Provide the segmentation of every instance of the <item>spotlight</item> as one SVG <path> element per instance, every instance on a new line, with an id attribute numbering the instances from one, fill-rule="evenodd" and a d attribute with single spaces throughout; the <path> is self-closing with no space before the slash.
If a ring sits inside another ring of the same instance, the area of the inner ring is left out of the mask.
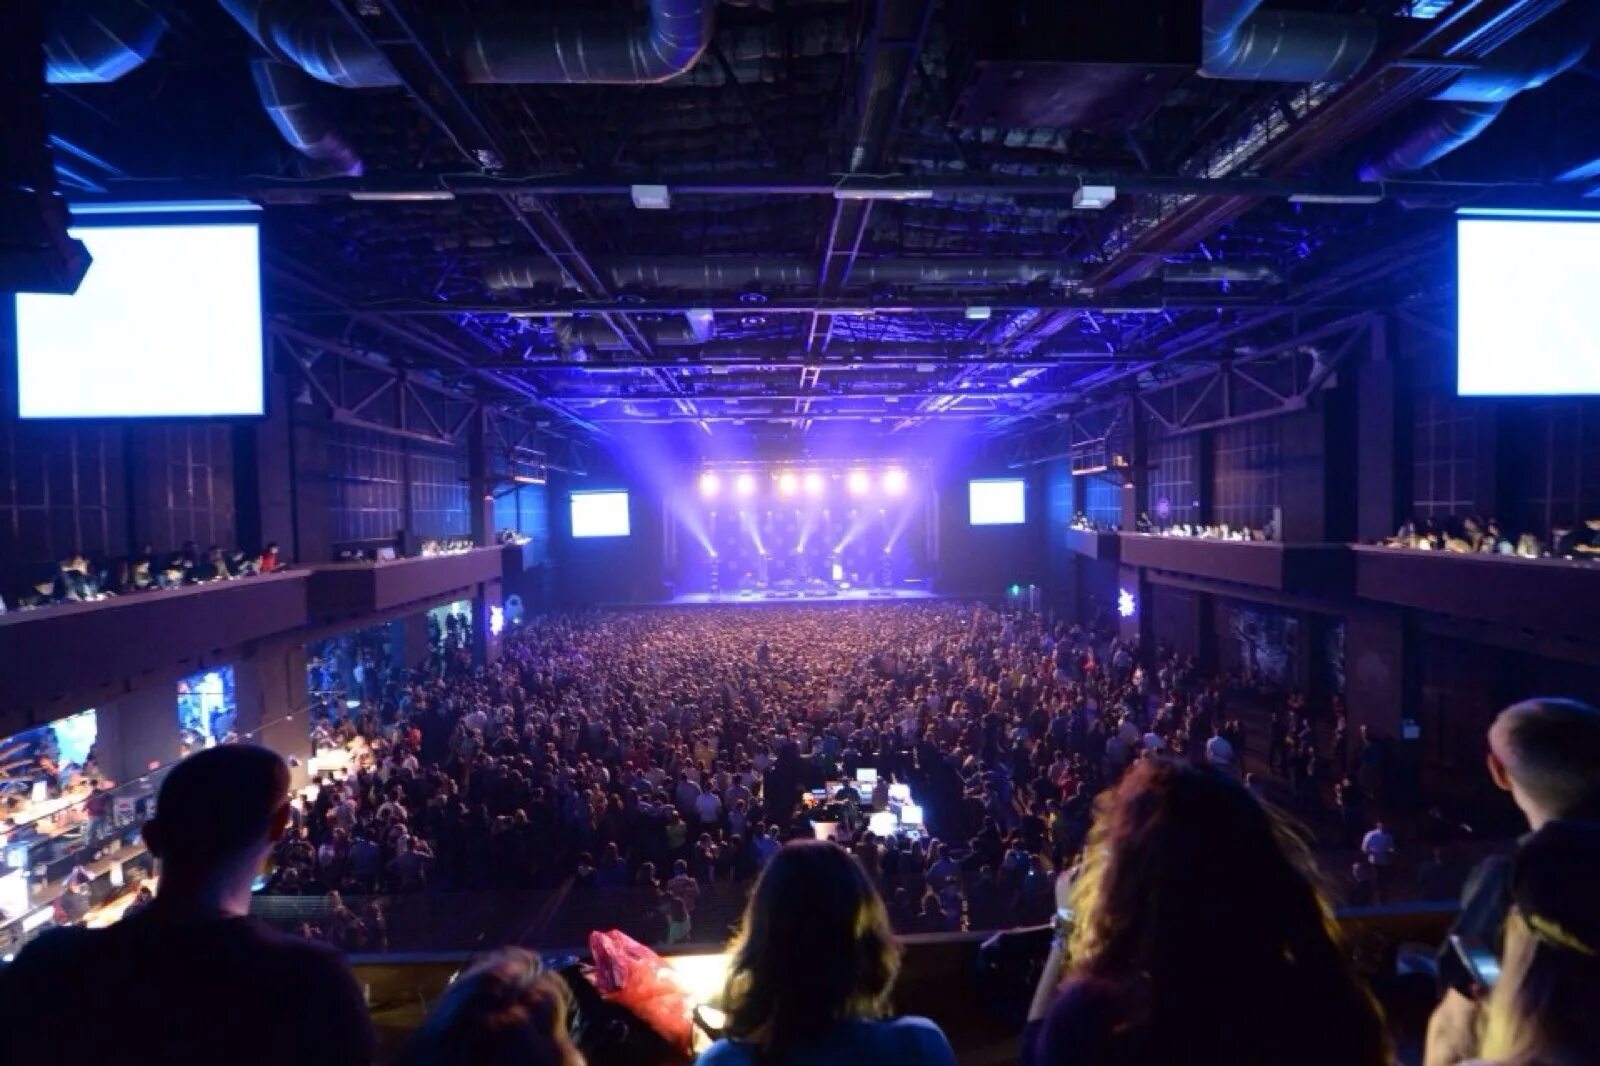
<path id="1" fill-rule="evenodd" d="M 811 497 L 819 497 L 823 495 L 825 486 L 824 478 L 819 472 L 811 471 L 804 474 L 804 485 L 806 494 Z"/>
<path id="2" fill-rule="evenodd" d="M 740 473 L 736 480 L 736 490 L 741 497 L 751 497 L 755 492 L 756 487 L 755 478 L 750 473 Z"/>
<path id="3" fill-rule="evenodd" d="M 864 470 L 854 470 L 849 473 L 847 481 L 848 490 L 851 495 L 858 497 L 866 495 L 870 488 L 870 478 Z"/>
<path id="4" fill-rule="evenodd" d="M 699 485 L 701 496 L 706 499 L 714 499 L 719 494 L 721 487 L 720 477 L 715 472 L 705 472 L 700 476 Z"/>
<path id="5" fill-rule="evenodd" d="M 796 474 L 789 472 L 784 472 L 778 476 L 778 489 L 781 496 L 790 497 L 795 495 L 799 487 L 799 480 Z"/>
<path id="6" fill-rule="evenodd" d="M 883 490 L 888 496 L 903 496 L 907 490 L 908 484 L 907 474 L 903 469 L 893 468 L 883 474 Z"/>

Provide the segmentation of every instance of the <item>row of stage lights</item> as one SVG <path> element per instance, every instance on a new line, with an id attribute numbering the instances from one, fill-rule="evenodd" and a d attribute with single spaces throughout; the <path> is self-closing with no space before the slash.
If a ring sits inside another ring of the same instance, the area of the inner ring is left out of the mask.
<path id="1" fill-rule="evenodd" d="M 904 469 L 894 467 L 882 471 L 876 478 L 866 470 L 855 469 L 842 476 L 849 496 L 860 498 L 870 495 L 876 485 L 886 497 L 903 497 L 909 489 L 909 477 Z M 794 498 L 801 494 L 813 498 L 820 498 L 826 495 L 829 477 L 823 472 L 813 470 L 804 472 L 782 471 L 770 475 L 777 495 L 784 498 Z M 708 500 L 718 499 L 724 488 L 724 477 L 713 470 L 700 474 L 699 487 L 701 498 Z M 747 472 L 731 476 L 731 490 L 736 496 L 747 499 L 755 496 L 759 488 L 757 475 Z"/>

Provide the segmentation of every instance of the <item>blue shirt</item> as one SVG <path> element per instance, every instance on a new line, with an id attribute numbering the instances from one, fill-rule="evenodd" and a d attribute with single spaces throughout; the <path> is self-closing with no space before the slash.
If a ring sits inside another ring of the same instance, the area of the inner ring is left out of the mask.
<path id="1" fill-rule="evenodd" d="M 956 1066 L 956 1058 L 948 1041 L 936 1024 L 925 1018 L 910 1016 L 881 1022 L 851 1021 L 837 1023 L 817 1041 L 767 1062 L 774 1066 L 847 1066 L 856 1062 L 873 1066 Z M 696 1066 L 753 1066 L 755 1060 L 748 1045 L 721 1039 L 699 1057 Z"/>

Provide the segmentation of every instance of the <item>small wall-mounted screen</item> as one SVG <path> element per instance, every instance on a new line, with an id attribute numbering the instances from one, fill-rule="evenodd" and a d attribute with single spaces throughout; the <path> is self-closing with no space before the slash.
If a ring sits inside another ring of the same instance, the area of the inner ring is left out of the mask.
<path id="1" fill-rule="evenodd" d="M 630 535 L 629 494 L 624 490 L 571 493 L 572 536 L 576 538 L 623 537 Z"/>

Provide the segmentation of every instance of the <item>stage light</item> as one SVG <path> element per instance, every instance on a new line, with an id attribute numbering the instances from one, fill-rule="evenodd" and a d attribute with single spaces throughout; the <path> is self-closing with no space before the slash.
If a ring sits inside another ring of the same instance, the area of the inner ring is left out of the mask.
<path id="1" fill-rule="evenodd" d="M 903 496 L 907 490 L 908 482 L 907 473 L 903 469 L 893 468 L 883 474 L 883 488 L 886 494 L 893 496 Z"/>
<path id="2" fill-rule="evenodd" d="M 825 482 L 822 474 L 816 471 L 809 471 L 804 476 L 804 486 L 807 495 L 815 498 L 823 495 L 825 487 Z"/>
<path id="3" fill-rule="evenodd" d="M 713 472 L 705 472 L 700 476 L 699 485 L 701 496 L 706 499 L 713 499 L 720 493 L 721 483 L 719 476 Z"/>
<path id="4" fill-rule="evenodd" d="M 849 473 L 847 480 L 848 491 L 853 496 L 859 497 L 866 495 L 870 488 L 870 477 L 864 470 L 854 470 Z"/>
<path id="5" fill-rule="evenodd" d="M 788 497 L 793 497 L 799 489 L 799 480 L 796 474 L 786 471 L 778 476 L 778 489 L 781 496 Z"/>
<path id="6" fill-rule="evenodd" d="M 755 494 L 756 484 L 754 476 L 748 473 L 740 473 L 736 480 L 736 488 L 739 495 L 746 498 Z"/>

